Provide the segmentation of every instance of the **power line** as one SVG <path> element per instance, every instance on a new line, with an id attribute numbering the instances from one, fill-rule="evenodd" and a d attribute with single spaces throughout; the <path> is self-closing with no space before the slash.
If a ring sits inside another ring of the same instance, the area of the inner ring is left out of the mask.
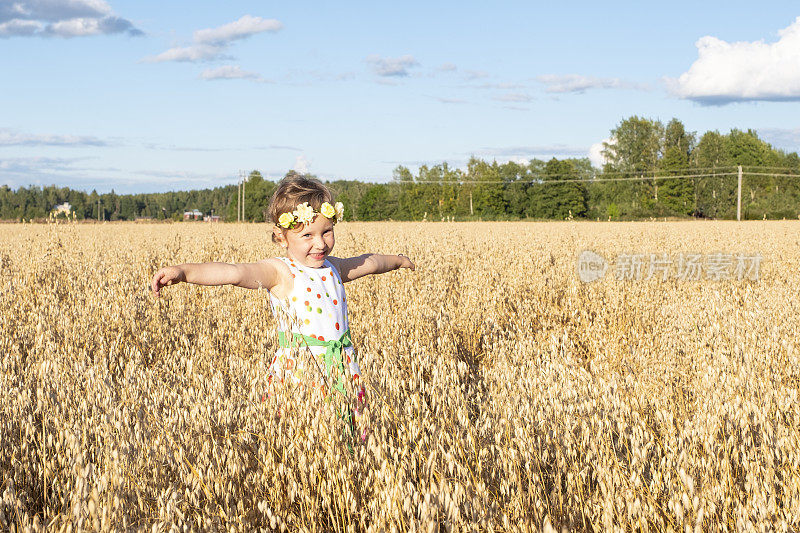
<path id="1" fill-rule="evenodd" d="M 735 172 L 739 166 L 715 166 L 713 167 L 691 167 L 647 170 L 613 171 L 604 171 L 600 173 L 605 176 L 642 175 L 646 176 L 660 172 L 668 171 L 672 172 L 685 171 L 692 171 L 698 173 L 719 173 L 727 171 Z M 530 176 L 534 177 L 539 176 L 557 177 L 566 176 L 587 175 L 590 173 L 585 170 L 576 168 L 573 172 L 554 174 L 549 174 L 543 173 L 540 169 L 526 173 L 518 174 L 521 176 Z M 458 169 L 454 169 L 450 171 L 454 174 L 460 173 L 467 174 L 464 170 Z M 599 170 L 592 168 L 591 174 L 596 175 Z M 790 167 L 781 167 L 781 169 L 792 170 Z M 756 168 L 770 168 L 768 167 L 753 167 Z M 429 167 L 432 169 L 436 167 Z"/>
<path id="2" fill-rule="evenodd" d="M 716 177 L 736 176 L 736 172 L 729 172 L 725 173 L 697 174 L 670 176 L 646 176 L 623 178 L 598 178 L 587 180 L 589 183 L 611 181 L 622 181 L 645 180 L 683 179 L 693 178 Z M 567 182 L 570 180 L 561 180 L 558 182 Z"/>
<path id="3" fill-rule="evenodd" d="M 630 177 L 596 178 L 577 177 L 573 174 L 545 175 L 535 179 L 507 181 L 499 180 L 458 180 L 448 181 L 440 180 L 405 182 L 390 182 L 387 184 L 400 185 L 449 185 L 453 186 L 469 184 L 499 185 L 532 184 L 587 183 L 626 181 L 633 181 L 679 179 L 709 178 L 716 177 L 722 178 L 736 176 L 738 172 L 717 172 L 708 173 L 677 175 L 642 175 Z M 763 173 L 744 171 L 744 176 L 782 177 L 800 177 L 800 171 L 796 174 Z M 573 176 L 571 179 L 550 179 L 550 177 Z"/>
<path id="4" fill-rule="evenodd" d="M 666 170 L 673 171 L 721 171 L 730 169 L 733 170 L 739 168 L 735 165 L 730 166 L 694 167 L 672 168 Z M 642 170 L 620 171 L 611 171 L 603 172 L 603 174 L 643 174 L 659 172 L 662 172 L 666 169 L 657 169 L 653 170 Z"/>
<path id="5" fill-rule="evenodd" d="M 800 173 L 796 174 L 786 174 L 766 173 L 745 172 L 745 175 L 753 176 L 776 177 L 800 177 Z"/>
<path id="6" fill-rule="evenodd" d="M 577 178 L 560 180 L 546 179 L 541 180 L 491 181 L 486 180 L 428 181 L 408 182 L 407 184 L 422 185 L 449 185 L 478 184 L 510 185 L 519 184 L 545 184 L 574 183 L 583 184 L 600 182 L 619 181 L 633 181 L 654 180 L 677 179 L 736 176 L 737 172 L 727 172 L 723 173 L 699 174 L 692 174 L 672 176 L 643 176 L 608 178 Z M 392 184 L 403 185 L 407 183 L 402 182 L 389 182 Z M 745 173 L 748 175 L 757 175 L 750 173 Z"/>
<path id="7" fill-rule="evenodd" d="M 752 168 L 760 170 L 786 170 L 791 171 L 800 172 L 800 169 L 793 167 L 773 167 L 754 165 L 749 166 L 743 165 L 742 167 L 743 169 Z"/>
<path id="8" fill-rule="evenodd" d="M 690 170 L 696 173 L 718 174 L 735 173 L 738 166 L 730 167 L 711 167 L 701 168 L 693 167 L 670 169 L 665 169 L 642 171 L 612 171 L 602 172 L 600 176 L 616 176 L 635 175 L 646 178 L 660 178 L 654 173 L 668 171 L 673 172 Z M 591 179 L 588 173 L 577 170 L 574 172 L 554 174 L 548 174 L 539 172 L 520 175 L 535 179 L 544 178 L 567 177 L 587 181 Z M 507 183 L 524 182 L 527 180 L 514 180 Z M 454 179 L 453 182 L 465 182 L 464 180 L 460 180 Z M 598 176 L 597 172 L 593 172 L 590 176 Z M 413 183 L 410 181 L 406 182 L 400 181 L 398 183 Z M 487 180 L 472 180 L 475 181 L 489 181 Z M 495 181 L 504 181 L 501 179 Z M 433 182 L 436 180 L 427 182 L 429 183 Z M 426 183 L 422 181 L 418 183 Z"/>

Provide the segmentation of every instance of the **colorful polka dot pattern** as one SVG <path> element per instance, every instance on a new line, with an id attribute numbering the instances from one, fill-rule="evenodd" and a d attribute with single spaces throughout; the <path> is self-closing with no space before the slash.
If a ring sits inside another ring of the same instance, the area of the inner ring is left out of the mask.
<path id="1" fill-rule="evenodd" d="M 299 267 L 299 263 L 287 258 L 281 258 L 288 266 L 292 275 L 294 286 L 288 298 L 281 302 L 271 295 L 271 303 L 274 313 L 280 320 L 283 314 L 276 311 L 281 308 L 291 317 L 297 317 L 290 329 L 282 321 L 278 326 L 284 331 L 294 331 L 322 341 L 340 338 L 348 328 L 347 308 L 344 287 L 338 273 L 329 262 L 325 261 L 322 268 Z M 278 349 L 270 367 L 270 373 L 282 382 L 289 377 L 298 383 L 306 364 L 301 357 L 297 357 L 296 350 Z M 344 349 L 351 375 L 355 381 L 361 373 L 352 346 Z M 319 358 L 325 351 L 325 347 L 310 347 L 311 352 Z M 309 373 L 309 378 L 316 377 Z"/>

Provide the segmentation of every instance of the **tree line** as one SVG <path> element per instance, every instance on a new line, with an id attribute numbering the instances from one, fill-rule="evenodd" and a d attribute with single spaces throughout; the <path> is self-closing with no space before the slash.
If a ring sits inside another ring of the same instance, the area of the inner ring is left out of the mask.
<path id="1" fill-rule="evenodd" d="M 353 220 L 521 219 L 639 219 L 664 216 L 728 219 L 736 217 L 737 167 L 743 167 L 742 216 L 747 219 L 800 217 L 800 160 L 797 153 L 775 149 L 752 130 L 732 130 L 725 135 L 713 130 L 700 135 L 687 131 L 681 121 L 674 119 L 665 124 L 657 120 L 635 116 L 622 120 L 613 130 L 602 152 L 607 162 L 600 169 L 593 167 L 587 158 L 532 160 L 526 163 L 488 161 L 472 156 L 464 170 L 450 167 L 447 163 L 420 167 L 416 174 L 403 165 L 396 168 L 390 183 L 380 184 L 351 180 L 336 180 L 327 182 L 339 201 L 345 205 L 345 218 Z M 212 189 L 143 194 L 88 193 L 55 186 L 19 188 L 0 187 L 0 220 L 45 219 L 55 206 L 69 201 L 77 219 L 128 220 L 139 218 L 182 220 L 184 211 L 197 209 L 206 214 L 218 214 L 226 221 L 237 221 L 238 193 L 236 184 Z M 246 184 L 245 220 L 265 221 L 269 198 L 277 185 L 253 170 Z"/>

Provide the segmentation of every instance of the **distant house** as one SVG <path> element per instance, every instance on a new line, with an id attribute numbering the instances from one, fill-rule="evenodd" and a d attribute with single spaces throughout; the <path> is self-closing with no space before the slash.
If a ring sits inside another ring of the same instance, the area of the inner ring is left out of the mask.
<path id="1" fill-rule="evenodd" d="M 189 211 L 185 211 L 183 215 L 184 219 L 184 221 L 193 220 L 201 220 L 203 216 L 201 212 L 199 210 L 195 209 L 196 210 Z"/>
<path id="2" fill-rule="evenodd" d="M 72 209 L 72 207 L 70 203 L 69 202 L 65 202 L 65 203 L 58 205 L 55 206 L 53 210 L 53 214 L 58 215 L 62 213 L 66 215 L 69 215 Z"/>
<path id="3" fill-rule="evenodd" d="M 206 222 L 219 222 L 221 216 L 217 215 L 210 215 L 208 216 L 204 216 L 203 219 Z"/>

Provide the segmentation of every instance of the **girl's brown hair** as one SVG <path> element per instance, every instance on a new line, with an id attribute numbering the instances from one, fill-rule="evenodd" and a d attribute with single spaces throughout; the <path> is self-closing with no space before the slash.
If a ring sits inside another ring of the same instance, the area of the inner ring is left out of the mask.
<path id="1" fill-rule="evenodd" d="M 331 192 L 319 179 L 293 174 L 283 178 L 278 184 L 270 200 L 268 214 L 276 226 L 281 214 L 294 211 L 298 205 L 307 202 L 315 211 L 319 212 L 323 203 L 327 202 L 333 205 L 333 197 Z M 303 224 L 299 224 L 294 228 L 300 228 Z M 274 233 L 271 239 L 276 242 Z"/>

